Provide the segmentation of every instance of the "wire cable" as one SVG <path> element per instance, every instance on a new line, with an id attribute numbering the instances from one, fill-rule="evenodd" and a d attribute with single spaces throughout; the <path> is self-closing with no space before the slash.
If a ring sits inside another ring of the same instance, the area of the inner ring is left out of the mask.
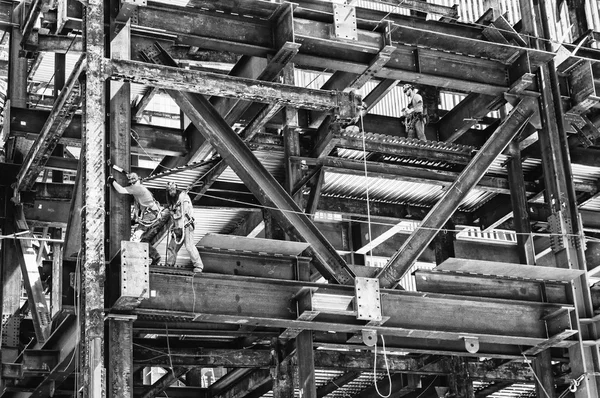
<path id="1" fill-rule="evenodd" d="M 375 342 L 374 351 L 374 359 L 373 376 L 373 380 L 376 392 L 380 397 L 384 398 L 388 398 L 391 396 L 393 388 L 392 383 L 389 366 L 386 353 L 385 340 L 383 335 L 381 335 L 383 352 L 384 360 L 388 379 L 389 383 L 389 390 L 387 395 L 382 395 L 378 387 L 376 378 L 377 370 L 377 341 Z"/>
<path id="2" fill-rule="evenodd" d="M 523 352 L 521 352 L 521 354 L 525 360 L 526 365 L 527 364 L 531 371 L 538 384 L 544 393 L 547 398 L 550 398 L 550 396 L 544 387 L 542 383 L 538 377 L 534 369 L 531 365 L 530 363 L 531 361 L 527 358 Z"/>

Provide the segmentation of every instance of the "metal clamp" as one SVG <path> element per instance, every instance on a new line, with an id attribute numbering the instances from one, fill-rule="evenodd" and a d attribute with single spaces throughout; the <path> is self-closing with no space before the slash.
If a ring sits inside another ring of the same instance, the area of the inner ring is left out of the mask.
<path id="1" fill-rule="evenodd" d="M 585 377 L 585 374 L 582 374 L 576 379 L 571 380 L 568 388 L 570 392 L 575 392 L 579 389 L 578 388 Z"/>

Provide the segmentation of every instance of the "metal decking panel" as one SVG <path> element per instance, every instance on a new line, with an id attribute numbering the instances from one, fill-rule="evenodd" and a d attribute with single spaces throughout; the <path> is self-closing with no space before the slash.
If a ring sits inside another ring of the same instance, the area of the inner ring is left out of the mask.
<path id="1" fill-rule="evenodd" d="M 427 206 L 433 206 L 443 195 L 444 191 L 443 186 L 369 177 L 349 175 L 328 172 L 325 176 L 325 180 L 321 193 L 326 196 L 366 200 L 368 191 L 369 200 L 400 204 L 409 204 Z M 482 190 L 478 188 L 474 188 L 469 192 L 459 208 L 465 211 L 472 211 L 496 195 L 495 193 Z"/>

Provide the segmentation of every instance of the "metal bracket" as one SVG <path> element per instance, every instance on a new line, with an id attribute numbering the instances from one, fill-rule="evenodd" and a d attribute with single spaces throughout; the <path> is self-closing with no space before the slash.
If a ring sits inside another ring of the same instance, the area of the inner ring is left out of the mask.
<path id="1" fill-rule="evenodd" d="M 573 230 L 572 227 L 572 220 L 569 218 L 565 218 L 563 212 L 562 211 L 551 214 L 548 218 L 549 229 L 551 233 L 550 238 L 551 249 L 555 252 L 558 252 L 567 247 L 569 240 L 574 247 L 585 247 L 585 242 L 581 242 L 580 238 L 574 235 L 566 236 L 566 234 Z"/>
<path id="2" fill-rule="evenodd" d="M 466 350 L 470 353 L 477 353 L 479 349 L 479 341 L 477 337 L 465 336 L 461 336 L 464 340 Z"/>
<path id="3" fill-rule="evenodd" d="M 121 241 L 121 261 L 120 284 L 120 296 L 112 307 L 121 310 L 129 310 L 138 306 L 142 300 L 150 297 L 149 292 L 149 248 L 148 243 Z"/>
<path id="4" fill-rule="evenodd" d="M 382 316 L 379 285 L 379 279 L 373 278 L 355 277 L 355 291 L 356 301 L 357 319 L 361 320 L 376 321 L 382 321 Z"/>
<path id="5" fill-rule="evenodd" d="M 362 340 L 364 344 L 370 347 L 375 346 L 377 343 L 377 334 L 375 330 L 362 330 Z"/>
<path id="6" fill-rule="evenodd" d="M 336 38 L 354 40 L 358 40 L 358 36 L 356 18 L 356 12 L 355 7 L 344 4 L 333 4 L 334 24 L 334 33 Z"/>

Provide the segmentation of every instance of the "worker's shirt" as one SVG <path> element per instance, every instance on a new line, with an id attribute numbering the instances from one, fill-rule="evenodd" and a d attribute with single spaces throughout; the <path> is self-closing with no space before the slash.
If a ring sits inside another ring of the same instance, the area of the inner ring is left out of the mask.
<path id="1" fill-rule="evenodd" d="M 193 217 L 193 207 L 191 199 L 189 195 L 185 192 L 180 192 L 177 203 L 173 206 L 172 211 L 174 222 L 174 228 L 184 228 L 186 223 L 190 221 Z"/>
<path id="2" fill-rule="evenodd" d="M 414 113 L 423 113 L 424 109 L 422 96 L 420 94 L 416 93 L 413 97 L 411 103 L 413 110 Z"/>
<path id="3" fill-rule="evenodd" d="M 136 183 L 136 184 L 123 187 L 128 193 L 132 195 L 139 204 L 142 209 L 148 208 L 153 211 L 159 211 L 158 205 L 154 199 L 152 193 L 144 186 L 140 183 Z"/>

